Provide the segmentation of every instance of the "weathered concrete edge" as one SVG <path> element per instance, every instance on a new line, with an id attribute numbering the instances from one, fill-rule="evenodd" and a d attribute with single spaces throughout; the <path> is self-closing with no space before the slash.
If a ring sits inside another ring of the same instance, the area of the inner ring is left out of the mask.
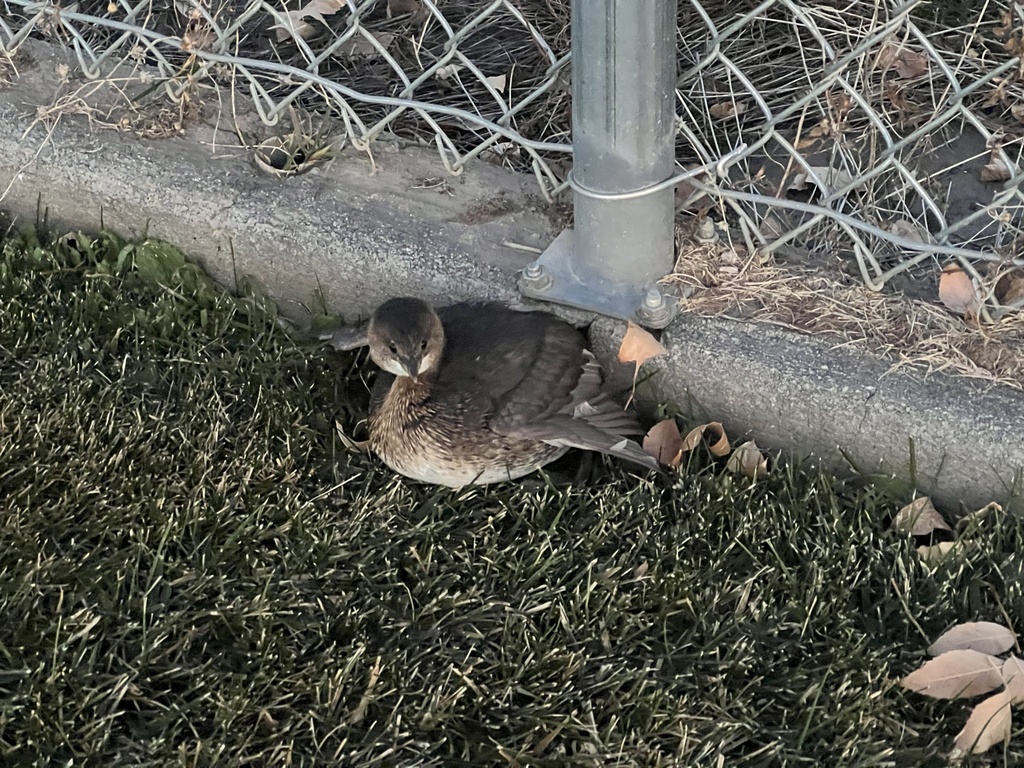
<path id="1" fill-rule="evenodd" d="M 773 326 L 683 315 L 667 329 L 662 339 L 670 354 L 649 364 L 655 396 L 675 402 L 698 420 L 721 420 L 731 438 L 752 436 L 759 446 L 829 466 L 901 478 L 951 511 L 972 511 L 994 500 L 1024 512 L 1024 395 L 1005 387 L 990 387 L 962 377 L 892 371 L 891 363 L 839 345 L 839 341 L 801 335 Z M 605 355 L 615 349 L 621 334 L 616 325 L 600 320 Z"/>
<path id="2" fill-rule="evenodd" d="M 190 131 L 187 136 L 156 141 L 91 127 L 84 117 L 64 115 L 50 132 L 35 121 L 38 106 L 52 104 L 60 87 L 53 72 L 64 53 L 35 43 L 15 85 L 0 91 L 0 191 L 7 190 L 0 207 L 33 221 L 40 201 L 60 226 L 94 230 L 102 213 L 105 224 L 116 231 L 148 234 L 176 243 L 199 260 L 214 277 L 230 285 L 239 274 L 256 276 L 291 310 L 314 301 L 320 290 L 334 312 L 362 317 L 389 294 L 412 293 L 437 302 L 481 297 L 519 304 L 513 275 L 533 257 L 500 245 L 505 239 L 543 246 L 556 230 L 535 204 L 532 181 L 479 162 L 441 194 L 417 181 L 443 175 L 433 151 L 379 152 L 374 175 L 365 159 L 355 153 L 338 159 L 321 172 L 284 180 L 259 175 L 244 152 L 214 143 L 209 128 Z M 648 397 L 678 402 L 694 412 L 723 421 L 733 436 L 752 435 L 760 445 L 830 462 L 841 461 L 840 447 L 860 468 L 908 475 L 912 443 L 917 487 L 951 508 L 1019 498 L 1024 467 L 1024 397 L 1017 391 L 984 387 L 963 378 L 889 373 L 889 364 L 865 354 L 768 326 L 683 316 L 664 333 L 670 356 L 659 359 Z M 595 343 L 607 353 L 614 350 L 622 325 L 601 320 L 591 328 Z M 497 200 L 507 212 L 497 215 L 482 202 Z"/>
<path id="3" fill-rule="evenodd" d="M 436 151 L 429 149 L 400 150 L 395 142 L 377 142 L 372 157 L 348 147 L 335 160 L 297 177 L 273 178 L 255 168 L 252 150 L 239 147 L 235 128 L 254 134 L 271 134 L 240 101 L 230 119 L 218 114 L 221 104 L 209 97 L 210 118 L 178 137 L 149 139 L 92 125 L 78 113 L 82 104 L 66 95 L 77 94 L 84 81 L 59 82 L 57 67 L 75 64 L 64 49 L 29 40 L 14 85 L 0 89 L 0 206 L 34 222 L 39 204 L 48 210 L 49 220 L 63 226 L 96 228 L 102 215 L 105 227 L 126 234 L 146 234 L 174 243 L 200 260 L 213 276 L 229 286 L 240 275 L 256 276 L 287 303 L 285 309 L 294 315 L 297 303 L 314 303 L 320 290 L 337 311 L 362 316 L 397 290 L 432 297 L 509 299 L 512 293 L 507 277 L 535 258 L 530 253 L 502 246 L 507 239 L 540 248 L 557 232 L 532 180 L 484 163 L 456 178 L 446 177 Z M 89 102 L 99 106 L 90 117 L 114 122 L 126 111 L 119 89 L 88 89 Z M 37 120 L 39 108 L 70 100 L 67 110 L 49 110 L 50 122 Z M 275 131 L 289 133 L 290 123 Z"/>

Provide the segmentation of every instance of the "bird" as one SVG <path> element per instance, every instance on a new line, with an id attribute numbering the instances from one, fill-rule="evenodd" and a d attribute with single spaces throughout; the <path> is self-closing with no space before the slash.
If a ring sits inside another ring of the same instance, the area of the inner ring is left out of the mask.
<path id="1" fill-rule="evenodd" d="M 418 481 L 455 488 L 515 480 L 559 458 L 571 448 L 601 452 L 656 471 L 664 468 L 628 436 L 643 434 L 634 414 L 618 404 L 603 390 L 602 369 L 579 330 L 554 315 L 540 311 L 519 311 L 494 302 L 462 302 L 436 309 L 419 298 L 399 297 L 387 300 L 374 311 L 364 334 L 372 361 L 379 367 L 371 392 L 368 425 L 370 450 L 395 472 Z"/>

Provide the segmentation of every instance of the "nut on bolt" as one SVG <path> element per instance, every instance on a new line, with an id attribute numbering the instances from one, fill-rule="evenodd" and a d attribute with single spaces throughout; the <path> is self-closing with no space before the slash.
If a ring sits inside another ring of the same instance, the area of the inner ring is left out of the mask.
<path id="1" fill-rule="evenodd" d="M 636 315 L 642 324 L 657 328 L 665 327 L 671 320 L 675 314 L 675 305 L 667 301 L 663 293 L 658 288 L 654 287 L 648 290 L 643 301 L 636 311 Z"/>
<path id="2" fill-rule="evenodd" d="M 525 289 L 538 292 L 545 291 L 550 288 L 553 282 L 553 278 L 541 264 L 534 262 L 523 269 L 520 279 L 521 286 Z"/>

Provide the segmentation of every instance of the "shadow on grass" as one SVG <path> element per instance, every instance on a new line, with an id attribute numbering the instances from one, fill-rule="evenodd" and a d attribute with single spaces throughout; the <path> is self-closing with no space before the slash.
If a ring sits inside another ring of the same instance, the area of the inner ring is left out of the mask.
<path id="1" fill-rule="evenodd" d="M 699 458 L 664 489 L 620 470 L 597 487 L 559 488 L 540 476 L 519 483 L 456 492 L 405 483 L 367 456 L 346 453 L 334 430 L 336 420 L 350 433 L 366 409 L 365 359 L 299 345 L 278 328 L 271 303 L 260 296 L 230 297 L 164 244 L 69 235 L 45 247 L 31 240 L 6 242 L 0 260 L 0 617 L 0 761 L 21 764 L 443 766 L 824 766 L 941 765 L 969 705 L 930 702 L 894 687 L 894 681 L 918 664 L 929 640 L 957 620 L 985 618 L 1002 622 L 1021 616 L 1022 525 L 1010 516 L 993 516 L 972 532 L 958 556 L 932 570 L 919 563 L 912 543 L 884 529 L 896 506 L 873 491 L 789 468 L 754 486 Z M 1015 764 L 1024 754 L 1015 742 L 996 764 Z"/>

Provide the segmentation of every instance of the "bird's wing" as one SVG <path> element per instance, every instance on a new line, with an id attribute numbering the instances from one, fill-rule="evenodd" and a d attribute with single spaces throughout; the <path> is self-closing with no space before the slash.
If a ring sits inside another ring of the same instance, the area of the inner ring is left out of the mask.
<path id="1" fill-rule="evenodd" d="M 647 454 L 639 444 L 627 438 L 596 426 L 582 419 L 566 415 L 557 415 L 535 423 L 518 425 L 514 431 L 515 436 L 533 439 L 553 445 L 595 451 L 611 455 L 655 471 L 663 471 L 662 465 L 653 457 Z"/>
<path id="2" fill-rule="evenodd" d="M 571 402 L 571 392 L 578 380 L 583 359 L 583 340 L 579 332 L 552 315 L 536 312 L 518 312 L 497 304 L 458 304 L 438 310 L 445 329 L 445 350 L 431 397 L 438 400 L 455 399 L 496 415 L 501 412 L 516 413 L 532 418 L 550 409 L 555 411 Z"/>
<path id="3" fill-rule="evenodd" d="M 539 357 L 532 376 L 511 392 L 490 422 L 493 430 L 503 434 L 536 440 L 553 445 L 602 452 L 659 472 L 662 468 L 659 462 L 626 436 L 644 434 L 632 412 L 625 410 L 603 392 L 600 368 L 592 353 L 582 348 L 578 357 L 559 353 L 559 344 L 553 344 L 546 347 L 552 354 Z M 524 402 L 531 403 L 534 407 L 523 407 Z"/>
<path id="4" fill-rule="evenodd" d="M 515 364 L 510 366 L 503 350 L 496 350 L 495 365 L 513 373 L 517 383 L 495 398 L 495 411 L 488 421 L 491 430 L 500 434 L 535 440 L 554 445 L 602 452 L 656 471 L 663 469 L 659 462 L 626 436 L 644 434 L 632 411 L 625 410 L 604 392 L 601 369 L 594 355 L 586 349 L 583 337 L 575 328 L 550 315 L 534 313 L 531 326 L 517 329 L 524 336 L 528 334 L 542 342 L 531 346 L 521 345 L 513 357 Z"/>
<path id="5" fill-rule="evenodd" d="M 603 392 L 601 370 L 579 331 L 555 316 L 541 312 L 521 313 L 499 305 L 460 304 L 438 310 L 445 327 L 446 351 L 430 398 L 457 400 L 467 418 L 466 403 L 472 403 L 473 416 L 481 418 L 494 433 L 540 441 L 555 445 L 603 452 L 654 470 L 661 466 L 625 435 L 643 434 L 632 413 L 624 410 Z"/>

